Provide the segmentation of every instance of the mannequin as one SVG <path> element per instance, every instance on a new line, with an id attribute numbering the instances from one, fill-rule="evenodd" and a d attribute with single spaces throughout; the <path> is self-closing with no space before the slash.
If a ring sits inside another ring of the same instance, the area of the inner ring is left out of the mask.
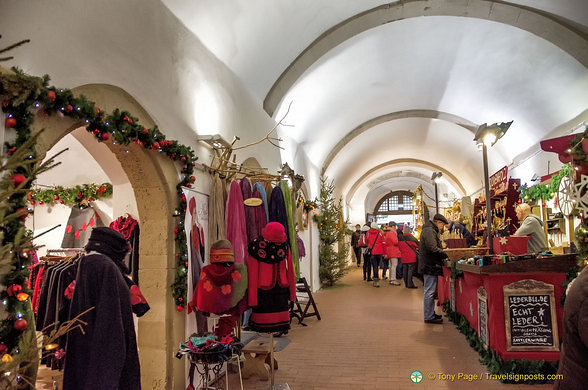
<path id="1" fill-rule="evenodd" d="M 123 275 L 129 273 L 123 261 L 130 247 L 123 235 L 113 229 L 105 227 L 98 227 L 93 229 L 85 249 L 89 253 L 80 260 L 76 278 L 76 284 L 71 303 L 70 318 L 74 317 L 88 309 L 93 308 L 80 319 L 88 324 L 83 325 L 83 332 L 77 328 L 70 331 L 67 335 L 63 390 L 117 389 L 126 390 L 140 390 L 140 369 L 129 289 Z"/>
<path id="2" fill-rule="evenodd" d="M 295 283 L 293 266 L 284 226 L 278 222 L 270 222 L 262 230 L 262 235 L 249 244 L 248 274 L 249 278 L 249 305 L 253 308 L 249 326 L 253 331 L 270 333 L 277 332 L 284 332 L 290 329 L 289 301 L 295 301 L 296 297 Z"/>

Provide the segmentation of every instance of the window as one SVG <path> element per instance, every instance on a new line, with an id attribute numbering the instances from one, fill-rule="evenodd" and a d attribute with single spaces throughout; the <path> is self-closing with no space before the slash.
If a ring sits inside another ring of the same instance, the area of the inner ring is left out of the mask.
<path id="1" fill-rule="evenodd" d="M 377 220 L 379 221 L 388 220 L 387 215 L 412 214 L 413 206 L 413 194 L 409 191 L 396 191 L 390 193 L 380 200 L 376 207 Z"/>

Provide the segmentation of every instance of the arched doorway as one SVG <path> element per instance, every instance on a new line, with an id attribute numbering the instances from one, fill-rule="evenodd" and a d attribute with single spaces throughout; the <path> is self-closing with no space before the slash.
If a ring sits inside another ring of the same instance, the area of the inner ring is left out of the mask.
<path id="1" fill-rule="evenodd" d="M 135 144 L 122 147 L 109 142 L 105 144 L 120 164 L 130 183 L 136 202 L 141 231 L 139 252 L 141 257 L 139 273 L 141 282 L 141 289 L 151 307 L 151 311 L 139 319 L 137 332 L 143 387 L 155 389 L 183 388 L 184 365 L 173 357 L 178 340 L 183 340 L 184 324 L 183 318 L 175 309 L 169 287 L 174 280 L 175 268 L 174 256 L 175 246 L 172 230 L 177 221 L 171 218 L 177 202 L 175 187 L 178 175 L 173 162 L 157 153 L 146 150 Z M 117 108 L 132 112 L 145 127 L 153 127 L 155 123 L 140 105 L 128 94 L 120 88 L 108 85 L 91 84 L 72 89 L 75 94 L 82 94 L 97 103 L 95 104 L 109 112 Z M 66 135 L 83 126 L 84 124 L 58 115 L 47 117 L 38 113 L 32 131 L 45 130 L 38 140 L 37 147 L 38 156 L 42 159 L 50 148 Z M 173 378 L 181 378 L 176 385 Z"/>

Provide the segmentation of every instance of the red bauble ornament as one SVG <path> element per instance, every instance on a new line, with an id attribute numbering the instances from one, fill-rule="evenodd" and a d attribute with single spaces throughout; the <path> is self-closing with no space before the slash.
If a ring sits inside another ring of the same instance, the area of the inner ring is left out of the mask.
<path id="1" fill-rule="evenodd" d="M 54 91 L 48 91 L 47 94 L 48 97 L 51 102 L 54 102 L 56 99 L 56 95 Z"/>
<path id="2" fill-rule="evenodd" d="M 148 129 L 144 128 L 143 129 L 143 134 L 148 134 Z"/>
<path id="3" fill-rule="evenodd" d="M 55 201 L 59 200 L 59 196 L 57 195 L 55 195 L 54 198 Z"/>
<path id="4" fill-rule="evenodd" d="M 87 199 L 89 202 L 93 201 L 92 197 L 90 197 Z"/>
<path id="5" fill-rule="evenodd" d="M 175 257 L 176 256 L 177 259 L 180 255 L 179 253 L 176 253 Z"/>
<path id="6" fill-rule="evenodd" d="M 19 208 L 15 211 L 18 213 L 23 213 L 20 215 L 20 219 L 22 220 L 25 220 L 27 218 L 28 214 L 28 212 L 26 208 Z"/>
<path id="7" fill-rule="evenodd" d="M 28 192 L 27 196 L 29 200 L 32 200 L 32 192 Z"/>
<path id="8" fill-rule="evenodd" d="M 59 202 L 62 204 L 64 204 L 64 201 L 62 200 Z"/>
<path id="9" fill-rule="evenodd" d="M 80 191 L 77 195 L 78 199 L 81 199 L 83 195 Z"/>
<path id="10" fill-rule="evenodd" d="M 193 183 L 194 182 L 196 178 L 194 177 L 196 176 L 191 176 L 190 179 Z"/>
<path id="11" fill-rule="evenodd" d="M 186 157 L 184 156 L 183 156 L 179 159 L 183 162 L 187 161 L 186 160 Z"/>
<path id="12" fill-rule="evenodd" d="M 0 356 L 2 356 L 8 352 L 8 349 L 6 345 L 2 343 L 0 343 Z"/>
<path id="13" fill-rule="evenodd" d="M 108 133 L 104 133 L 101 135 L 101 139 L 105 141 L 109 139 L 109 135 Z"/>
<path id="14" fill-rule="evenodd" d="M 133 123 L 132 118 L 131 120 L 128 116 L 124 116 L 123 119 L 126 122 L 130 124 L 132 124 Z"/>
<path id="15" fill-rule="evenodd" d="M 184 185 L 187 187 L 191 187 L 191 182 L 190 184 L 189 182 Z"/>
<path id="16" fill-rule="evenodd" d="M 183 305 L 178 305 L 177 307 L 177 311 L 182 312 L 184 309 Z"/>
<path id="17" fill-rule="evenodd" d="M 15 118 L 11 117 L 9 117 L 5 119 L 5 127 L 8 128 L 12 128 L 16 127 L 17 122 Z"/>
<path id="18" fill-rule="evenodd" d="M 152 146 L 153 149 L 158 149 L 160 146 L 159 142 L 154 142 Z"/>
<path id="19" fill-rule="evenodd" d="M 179 302 L 183 302 L 183 298 L 181 297 L 179 297 L 178 300 Z"/>
<path id="20" fill-rule="evenodd" d="M 186 260 L 185 265 L 186 268 L 187 266 L 188 268 L 189 264 Z"/>
<path id="21" fill-rule="evenodd" d="M 30 201 L 31 206 L 32 205 L 35 205 L 35 201 Z"/>
<path id="22" fill-rule="evenodd" d="M 177 227 L 175 228 L 174 229 L 174 233 L 177 234 L 178 234 L 179 230 Z"/>
<path id="23" fill-rule="evenodd" d="M 72 105 L 67 105 L 65 109 L 65 112 L 69 113 L 73 111 L 73 109 Z"/>
<path id="24" fill-rule="evenodd" d="M 13 182 L 15 187 L 17 187 L 26 181 L 26 177 L 22 174 L 15 174 L 13 175 L 12 175 L 11 179 Z"/>
<path id="25" fill-rule="evenodd" d="M 14 323 L 14 328 L 19 331 L 23 331 L 27 329 L 28 324 L 26 320 L 24 319 L 17 319 Z"/>
<path id="26" fill-rule="evenodd" d="M 39 202 L 40 205 L 44 205 L 44 202 L 42 201 Z"/>
<path id="27" fill-rule="evenodd" d="M 10 296 L 14 296 L 18 295 L 18 293 L 22 292 L 22 286 L 17 284 L 13 284 L 7 288 L 7 294 Z"/>

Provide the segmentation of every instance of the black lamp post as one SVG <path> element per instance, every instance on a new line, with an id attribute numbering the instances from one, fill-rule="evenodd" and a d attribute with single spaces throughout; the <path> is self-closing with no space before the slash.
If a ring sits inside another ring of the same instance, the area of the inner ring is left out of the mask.
<path id="1" fill-rule="evenodd" d="M 478 129 L 473 140 L 477 143 L 478 148 L 482 151 L 483 157 L 484 179 L 484 183 L 486 199 L 486 235 L 490 255 L 494 253 L 491 232 L 492 226 L 491 197 L 489 185 L 488 160 L 487 157 L 487 147 L 492 146 L 504 135 L 512 123 L 512 121 L 509 122 L 497 123 L 487 126 L 484 122 Z"/>
<path id="2" fill-rule="evenodd" d="M 434 184 L 435 198 L 435 204 L 436 212 L 438 215 L 439 211 L 438 192 L 438 183 L 443 174 L 442 172 L 433 172 L 431 179 L 432 180 Z"/>

